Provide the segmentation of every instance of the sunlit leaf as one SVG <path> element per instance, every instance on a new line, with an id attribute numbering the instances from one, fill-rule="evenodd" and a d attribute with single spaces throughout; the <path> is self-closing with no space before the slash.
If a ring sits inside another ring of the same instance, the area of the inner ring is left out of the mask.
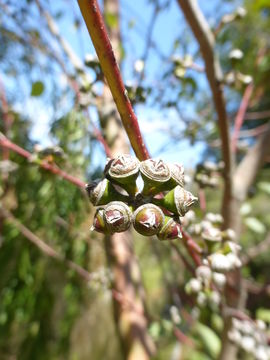
<path id="1" fill-rule="evenodd" d="M 266 322 L 270 323 L 270 310 L 265 308 L 259 308 L 256 312 L 256 318 L 257 318 Z"/>
<path id="2" fill-rule="evenodd" d="M 270 195 L 270 182 L 260 182 L 256 185 L 258 185 L 258 187 L 260 190 L 265 192 Z"/>
<path id="3" fill-rule="evenodd" d="M 37 97 L 41 95 L 44 91 L 44 86 L 43 82 L 39 81 L 37 81 L 33 83 L 32 86 L 31 92 L 31 96 Z"/>
<path id="4" fill-rule="evenodd" d="M 193 331 L 194 335 L 196 335 L 199 339 L 201 341 L 202 345 L 207 353 L 214 358 L 216 358 L 220 351 L 221 347 L 221 342 L 219 338 L 215 332 L 207 326 L 201 323 L 198 323 L 194 326 Z"/>
<path id="5" fill-rule="evenodd" d="M 265 233 L 266 229 L 265 225 L 259 220 L 257 218 L 253 217 L 248 217 L 244 220 L 246 225 L 250 230 L 251 230 L 256 233 L 261 234 Z"/>

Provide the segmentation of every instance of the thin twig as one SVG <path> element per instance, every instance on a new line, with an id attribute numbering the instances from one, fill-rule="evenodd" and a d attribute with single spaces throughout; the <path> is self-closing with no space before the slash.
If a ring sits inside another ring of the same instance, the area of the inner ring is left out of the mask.
<path id="1" fill-rule="evenodd" d="M 239 135 L 239 133 L 244 121 L 246 111 L 248 107 L 249 103 L 253 90 L 254 86 L 251 82 L 246 88 L 239 108 L 236 116 L 235 121 L 234 129 L 232 139 L 232 152 L 236 154 L 237 147 L 237 143 Z"/>
<path id="2" fill-rule="evenodd" d="M 35 0 L 36 3 L 39 10 L 42 15 L 42 18 L 45 18 L 47 22 L 48 27 L 50 31 L 53 35 L 58 41 L 65 53 L 71 61 L 73 65 L 77 71 L 83 71 L 84 67 L 84 66 L 80 59 L 73 51 L 71 47 L 67 41 L 61 36 L 59 30 L 50 14 L 42 8 L 42 7 L 39 0 Z"/>
<path id="3" fill-rule="evenodd" d="M 260 119 L 269 118 L 270 116 L 270 110 L 264 110 L 266 111 L 251 112 L 247 112 L 245 115 L 245 120 L 256 120 Z"/>
<path id="4" fill-rule="evenodd" d="M 141 160 L 149 159 L 149 154 L 144 143 L 139 127 L 138 122 L 125 88 L 115 57 L 105 26 L 100 10 L 99 6 L 96 0 L 78 0 L 79 5 L 87 27 L 97 53 L 101 67 L 109 86 L 124 126 L 136 156 Z"/>
<path id="5" fill-rule="evenodd" d="M 238 166 L 235 172 L 234 177 L 234 184 L 237 196 L 237 199 L 241 201 L 245 199 L 249 188 L 253 184 L 259 170 L 266 160 L 266 159 L 270 154 L 269 138 L 270 136 L 270 125 L 268 125 L 268 129 L 261 135 L 254 146 L 250 148 L 245 156 Z"/>
<path id="6" fill-rule="evenodd" d="M 213 96 L 213 100 L 218 117 L 219 130 L 222 144 L 222 153 L 225 166 L 224 173 L 224 177 L 225 185 L 224 189 L 222 210 L 224 218 L 225 226 L 230 216 L 229 211 L 228 202 L 230 201 L 232 194 L 232 157 L 230 145 L 230 140 L 228 123 L 223 91 L 223 86 L 222 84 L 223 76 L 220 63 L 214 49 L 215 45 L 215 38 L 206 19 L 205 18 L 198 5 L 196 0 L 177 0 L 200 46 L 200 48 L 205 64 L 205 69 L 208 80 Z"/>
<path id="7" fill-rule="evenodd" d="M 78 187 L 83 188 L 86 184 L 81 180 L 65 172 L 55 165 L 49 164 L 48 162 L 44 161 L 38 161 L 40 162 L 35 162 L 38 166 L 55 174 L 72 183 Z M 12 142 L 6 137 L 2 134 L 0 132 L 0 146 L 11 150 L 15 152 L 21 156 L 29 160 L 34 156 L 29 152 L 17 145 Z"/>
<path id="8" fill-rule="evenodd" d="M 138 86 L 140 86 L 144 77 L 145 73 L 145 65 L 151 46 L 152 38 L 154 27 L 158 17 L 158 14 L 160 10 L 160 6 L 158 2 L 155 5 L 154 11 L 153 11 L 152 15 L 148 29 L 147 34 L 147 38 L 146 40 L 144 53 L 141 59 L 143 63 L 143 70 L 141 71 L 138 83 Z"/>
<path id="9" fill-rule="evenodd" d="M 193 340 L 183 333 L 180 329 L 175 326 L 174 325 L 173 331 L 176 338 L 177 338 L 179 342 L 188 345 L 190 347 L 194 347 L 195 344 L 194 344 Z"/>
<path id="10" fill-rule="evenodd" d="M 195 273 L 195 269 L 193 267 L 188 261 L 185 257 L 181 252 L 180 250 L 175 243 L 171 242 L 170 243 L 171 247 L 173 248 L 178 256 L 184 264 L 187 269 L 188 269 L 193 276 Z"/>
<path id="11" fill-rule="evenodd" d="M 0 214 L 9 222 L 13 225 L 21 232 L 23 236 L 40 249 L 45 255 L 55 259 L 65 264 L 69 268 L 73 270 L 87 281 L 92 281 L 93 275 L 79 265 L 68 259 L 65 259 L 63 255 L 59 253 L 50 246 L 15 218 L 12 213 L 0 206 Z"/>
<path id="12" fill-rule="evenodd" d="M 200 187 L 199 190 L 199 202 L 200 208 L 204 214 L 206 211 L 206 200 L 205 191 L 204 189 Z"/>
<path id="13" fill-rule="evenodd" d="M 268 130 L 269 124 L 267 123 L 262 125 L 256 127 L 256 128 L 245 130 L 239 132 L 239 138 L 250 137 L 254 137 L 259 135 Z"/>
<path id="14" fill-rule="evenodd" d="M 184 244 L 193 260 L 196 267 L 201 265 L 202 264 L 202 260 L 200 255 L 202 252 L 202 250 L 197 243 L 193 240 L 189 234 L 182 229 L 181 229 L 183 237 L 184 243 Z"/>
<path id="15" fill-rule="evenodd" d="M 87 79 L 87 76 L 85 71 L 85 67 L 83 63 L 73 50 L 67 41 L 61 35 L 56 23 L 53 18 L 48 12 L 44 10 L 39 1 L 40 0 L 35 0 L 40 13 L 42 17 L 46 18 L 48 28 L 51 34 L 57 41 L 59 45 L 73 66 L 78 72 L 81 77 Z M 81 95 L 78 82 L 69 74 L 63 61 L 54 53 L 54 57 L 57 61 L 61 67 L 67 77 L 69 83 L 71 87 L 74 91 L 76 95 L 77 100 L 80 104 L 80 99 Z M 89 121 L 91 122 L 93 129 L 94 135 L 96 138 L 103 146 L 107 157 L 112 157 L 111 151 L 107 143 L 103 137 L 100 131 L 96 126 L 90 119 L 90 115 L 88 109 L 85 109 L 84 113 Z"/>
<path id="16" fill-rule="evenodd" d="M 13 117 L 9 114 L 9 109 L 7 101 L 6 96 L 5 88 L 1 78 L 0 79 L 0 99 L 2 107 L 2 114 L 4 126 L 4 132 L 8 137 L 9 130 L 11 125 L 13 121 Z M 9 149 L 5 148 L 4 150 L 3 148 L 3 160 L 7 160 L 9 157 Z"/>
<path id="17" fill-rule="evenodd" d="M 241 260 L 243 265 L 247 265 L 250 261 L 254 260 L 257 256 L 262 255 L 262 254 L 267 252 L 270 248 L 270 233 L 268 233 L 265 239 L 266 240 L 264 240 L 252 247 L 251 247 L 247 250 L 245 255 L 243 256 Z"/>

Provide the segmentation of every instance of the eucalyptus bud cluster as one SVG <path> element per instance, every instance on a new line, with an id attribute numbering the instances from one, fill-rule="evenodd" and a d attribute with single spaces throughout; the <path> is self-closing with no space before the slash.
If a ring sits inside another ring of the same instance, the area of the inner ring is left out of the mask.
<path id="1" fill-rule="evenodd" d="M 186 292 L 191 295 L 192 294 L 196 296 L 196 302 L 200 307 L 209 306 L 214 309 L 217 309 L 220 304 L 221 300 L 221 293 L 225 286 L 226 282 L 226 278 L 224 274 L 213 272 L 209 265 L 201 265 L 196 269 L 195 274 L 196 277 L 190 279 L 188 283 L 186 284 L 185 289 Z"/>
<path id="2" fill-rule="evenodd" d="M 188 228 L 189 233 L 196 237 L 197 243 L 205 250 L 204 252 L 207 258 L 206 260 L 214 271 L 223 273 L 241 267 L 241 261 L 239 257 L 239 253 L 241 249 L 239 245 L 235 243 L 235 232 L 231 229 L 221 230 L 220 227 L 224 221 L 221 214 L 207 213 L 204 218 L 200 223 L 193 223 Z"/>
<path id="3" fill-rule="evenodd" d="M 227 85 L 232 86 L 238 88 L 240 88 L 249 84 L 253 81 L 253 80 L 252 76 L 248 74 L 244 74 L 239 71 L 235 70 L 232 70 L 227 73 L 226 73 L 224 77 L 224 81 Z"/>
<path id="4" fill-rule="evenodd" d="M 219 182 L 218 176 L 221 171 L 223 171 L 224 166 L 224 162 L 215 163 L 208 161 L 203 162 L 205 163 L 201 163 L 197 165 L 196 170 L 194 177 L 195 182 L 197 182 L 200 187 L 203 188 L 208 187 L 212 188 L 216 188 L 218 186 Z"/>
<path id="5" fill-rule="evenodd" d="M 105 178 L 98 183 L 87 184 L 86 188 L 91 202 L 98 207 L 94 219 L 92 229 L 102 233 L 109 234 L 125 231 L 132 225 L 136 231 L 143 235 L 148 236 L 157 235 L 160 240 L 178 239 L 182 237 L 180 218 L 186 214 L 197 199 L 188 191 L 183 188 L 184 184 L 184 169 L 182 165 L 178 164 L 167 164 L 161 160 L 150 159 L 141 162 L 136 158 L 130 155 L 121 155 L 113 159 L 109 159 L 105 167 L 104 172 Z M 143 186 L 140 191 L 137 184 L 139 174 L 143 181 Z"/>
<path id="6" fill-rule="evenodd" d="M 261 320 L 251 321 L 253 320 L 241 320 L 233 317 L 232 322 L 232 326 L 228 334 L 229 340 L 247 353 L 253 356 L 256 360 L 270 360 L 270 347 L 268 344 L 268 337 L 266 324 Z"/>

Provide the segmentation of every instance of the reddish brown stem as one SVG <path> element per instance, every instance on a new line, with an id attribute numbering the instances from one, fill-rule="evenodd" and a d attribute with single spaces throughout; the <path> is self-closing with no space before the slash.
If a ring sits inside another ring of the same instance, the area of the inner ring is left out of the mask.
<path id="1" fill-rule="evenodd" d="M 2 108 L 2 113 L 4 125 L 4 133 L 7 135 L 13 120 L 8 111 L 8 105 L 6 97 L 5 89 L 1 79 L 0 80 L 0 97 Z M 9 151 L 6 147 L 4 150 L 3 148 L 3 160 L 7 160 L 9 157 Z"/>
<path id="2" fill-rule="evenodd" d="M 182 232 L 184 243 L 186 247 L 196 266 L 200 266 L 202 263 L 201 257 L 202 256 L 198 255 L 202 253 L 202 251 L 198 244 L 191 238 L 189 234 L 182 229 Z"/>
<path id="3" fill-rule="evenodd" d="M 239 138 L 250 137 L 257 136 L 261 134 L 266 131 L 268 131 L 268 127 L 269 127 L 268 123 L 258 126 L 255 128 L 247 130 L 240 131 L 239 134 Z"/>
<path id="4" fill-rule="evenodd" d="M 79 5 L 87 27 L 97 53 L 101 67 L 113 96 L 115 102 L 132 147 L 137 157 L 141 160 L 149 159 L 149 154 L 144 143 L 139 127 L 138 122 L 125 88 L 120 72 L 107 32 L 100 10 L 99 6 L 96 0 L 78 0 Z"/>
<path id="5" fill-rule="evenodd" d="M 81 180 L 73 176 L 68 174 L 59 168 L 55 165 L 52 165 L 45 161 L 42 161 L 38 163 L 40 167 L 53 173 L 59 176 L 80 188 L 85 186 L 85 183 Z M 0 134 L 0 146 L 11 150 L 15 152 L 21 156 L 29 160 L 32 158 L 32 154 L 19 146 L 13 143 L 4 136 Z"/>
<path id="6" fill-rule="evenodd" d="M 234 130 L 232 138 L 232 152 L 235 153 L 237 149 L 237 143 L 239 135 L 240 130 L 243 124 L 245 115 L 253 90 L 253 85 L 251 82 L 246 88 L 238 111 L 235 119 L 235 123 Z"/>
<path id="7" fill-rule="evenodd" d="M 171 242 L 170 243 L 170 244 L 177 254 L 178 256 L 184 264 L 187 269 L 189 270 L 192 275 L 195 275 L 195 270 L 192 265 L 188 262 L 184 255 L 183 255 L 179 249 L 176 245 L 175 243 Z"/>
<path id="8" fill-rule="evenodd" d="M 206 211 L 206 200 L 205 193 L 204 189 L 200 188 L 199 191 L 199 202 L 200 208 L 203 212 L 204 214 Z"/>
<path id="9" fill-rule="evenodd" d="M 173 331 L 175 336 L 178 340 L 181 343 L 185 344 L 189 346 L 194 347 L 194 342 L 179 329 L 180 328 L 174 327 Z"/>

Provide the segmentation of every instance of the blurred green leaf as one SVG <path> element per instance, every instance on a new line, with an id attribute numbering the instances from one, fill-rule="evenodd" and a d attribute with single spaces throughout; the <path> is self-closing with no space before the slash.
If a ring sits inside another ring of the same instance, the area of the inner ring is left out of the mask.
<path id="1" fill-rule="evenodd" d="M 221 342 L 219 338 L 215 332 L 207 326 L 201 323 L 197 323 L 193 328 L 193 333 L 198 337 L 202 344 L 205 350 L 211 357 L 216 358 L 218 355 L 220 351 L 221 347 Z"/>
<path id="2" fill-rule="evenodd" d="M 261 221 L 254 217 L 246 217 L 244 221 L 247 227 L 254 232 L 260 234 L 264 234 L 266 230 L 266 228 L 264 224 Z"/>
<path id="3" fill-rule="evenodd" d="M 244 202 L 241 207 L 240 210 L 240 212 L 242 216 L 246 216 L 251 213 L 252 209 L 252 207 L 250 203 L 246 202 Z"/>
<path id="4" fill-rule="evenodd" d="M 264 321 L 270 323 L 270 310 L 265 308 L 259 308 L 256 312 L 256 318 Z"/>
<path id="5" fill-rule="evenodd" d="M 116 28 L 118 24 L 118 18 L 117 14 L 112 13 L 108 12 L 106 12 L 105 15 L 105 20 L 108 26 L 108 27 L 112 28 Z"/>
<path id="6" fill-rule="evenodd" d="M 44 83 L 40 81 L 35 81 L 37 82 L 32 83 L 31 96 L 36 97 L 40 96 L 44 91 Z"/>
<path id="7" fill-rule="evenodd" d="M 259 182 L 257 185 L 260 190 L 265 192 L 270 195 L 270 182 Z"/>

